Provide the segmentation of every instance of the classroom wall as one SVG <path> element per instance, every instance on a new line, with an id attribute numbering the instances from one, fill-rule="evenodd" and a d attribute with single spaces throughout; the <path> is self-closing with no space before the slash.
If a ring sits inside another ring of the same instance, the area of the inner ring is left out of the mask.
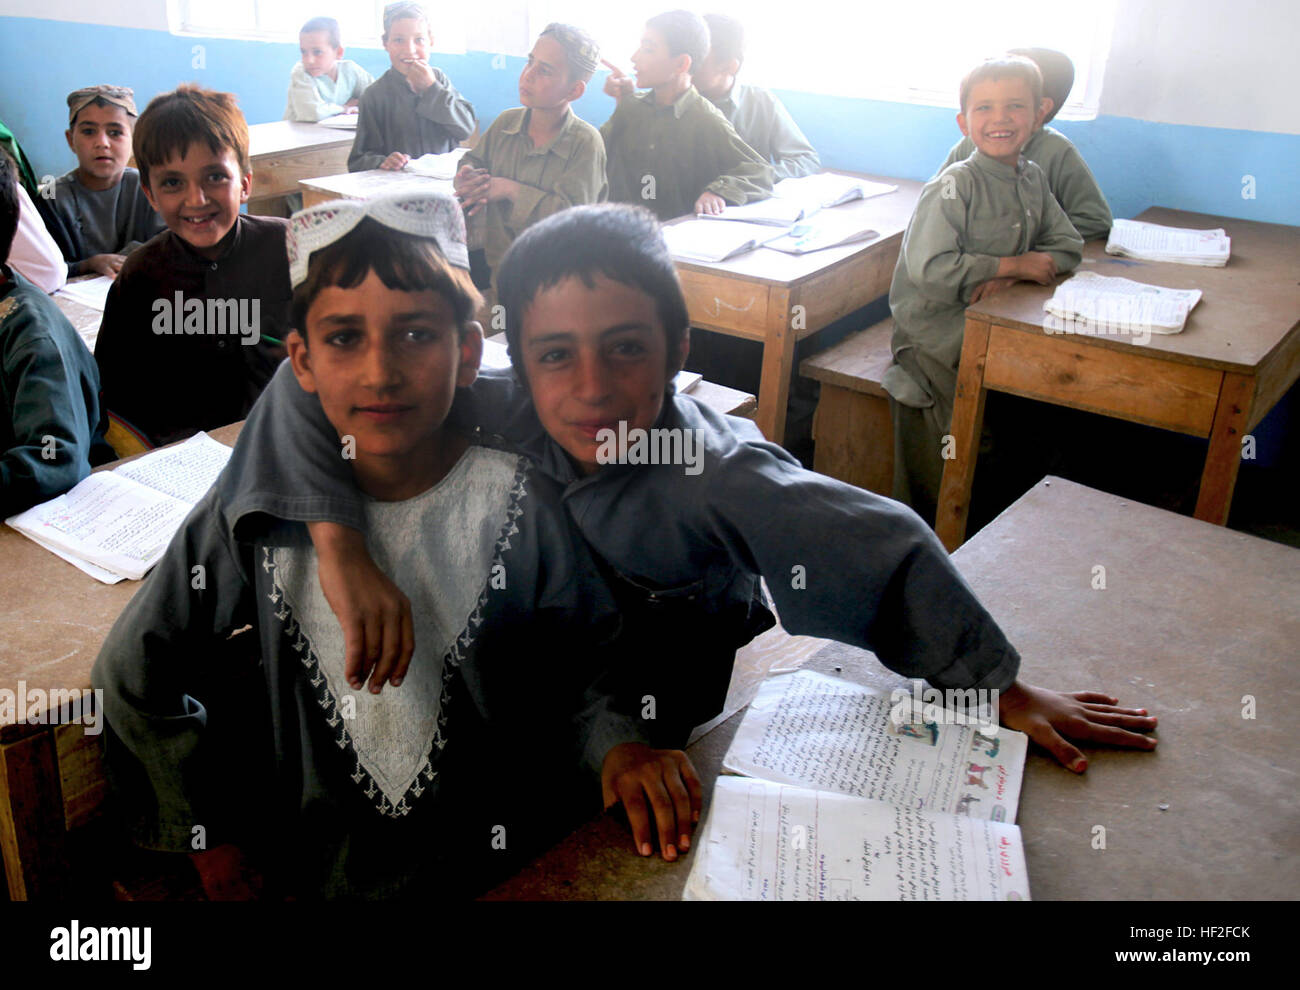
<path id="1" fill-rule="evenodd" d="M 1300 63 L 1288 48 L 1300 34 L 1300 6 L 1285 0 L 1126 0 L 1121 4 L 1098 117 L 1090 121 L 1064 121 L 1057 125 L 1081 148 L 1118 216 L 1131 216 L 1154 204 L 1237 217 L 1300 225 L 1300 184 L 1294 180 L 1300 157 L 1300 117 L 1293 103 L 1300 86 Z M 94 80 L 134 86 L 139 104 L 185 79 L 236 92 L 251 123 L 277 119 L 282 116 L 288 72 L 297 58 L 296 45 L 173 36 L 166 32 L 165 0 L 103 5 L 77 0 L 46 0 L 41 17 L 15 16 L 31 9 L 28 2 L 0 0 L 0 117 L 18 134 L 39 173 L 62 174 L 73 162 L 64 142 L 63 95 Z M 952 109 L 779 91 L 828 166 L 920 179 L 929 176 L 958 136 Z M 515 84 L 524 59 L 473 52 L 438 57 L 438 63 L 475 104 L 483 125 L 517 101 Z M 597 125 L 609 115 L 613 103 L 600 92 L 600 76 L 575 109 Z M 382 50 L 352 48 L 348 54 L 378 76 L 388 65 Z"/>

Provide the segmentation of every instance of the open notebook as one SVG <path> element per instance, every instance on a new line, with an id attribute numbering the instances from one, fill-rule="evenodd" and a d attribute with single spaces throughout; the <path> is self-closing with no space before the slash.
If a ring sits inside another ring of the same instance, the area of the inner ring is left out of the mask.
<path id="1" fill-rule="evenodd" d="M 109 471 L 94 472 L 67 493 L 7 519 L 5 523 L 102 582 L 113 584 L 125 579 L 140 579 L 157 562 L 188 514 L 205 495 L 231 456 L 231 449 L 201 432 L 185 442 L 152 452 Z"/>
<path id="2" fill-rule="evenodd" d="M 725 772 L 744 776 L 719 776 L 702 831 L 693 845 L 693 860 L 684 899 L 797 900 L 901 900 L 1029 899 L 1021 835 L 1014 821 L 1027 749 L 1027 736 L 1006 728 L 953 723 L 955 717 L 827 675 L 802 671 L 767 679 L 746 715 L 722 764 Z"/>

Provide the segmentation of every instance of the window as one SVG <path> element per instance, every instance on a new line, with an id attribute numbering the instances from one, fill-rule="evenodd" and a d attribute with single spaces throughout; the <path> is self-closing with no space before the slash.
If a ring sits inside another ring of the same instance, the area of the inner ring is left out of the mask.
<path id="1" fill-rule="evenodd" d="M 219 0 L 168 0 L 168 22 L 172 33 L 296 43 L 300 27 L 314 16 L 330 16 L 338 20 L 344 47 L 381 48 L 382 15 L 386 0 Z M 434 50 L 440 52 L 464 52 L 466 48 L 465 28 L 458 11 L 445 4 L 424 3 L 430 18 Z"/>

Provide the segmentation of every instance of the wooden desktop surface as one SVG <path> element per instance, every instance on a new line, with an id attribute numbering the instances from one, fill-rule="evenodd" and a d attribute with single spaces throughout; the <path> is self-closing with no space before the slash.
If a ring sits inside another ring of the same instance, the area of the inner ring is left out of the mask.
<path id="1" fill-rule="evenodd" d="M 256 214 L 268 211 L 277 215 L 283 212 L 276 204 L 279 198 L 297 192 L 300 179 L 345 170 L 356 131 L 326 127 L 319 124 L 280 120 L 250 126 L 250 159 L 253 171 L 253 180 L 248 212 Z"/>
<path id="2" fill-rule="evenodd" d="M 1090 769 L 1076 777 L 1035 748 L 1028 759 L 1017 821 L 1022 830 L 1032 895 L 1037 899 L 1292 899 L 1300 882 L 1300 799 L 1294 785 L 1300 766 L 1293 740 L 1300 734 L 1300 686 L 1292 667 L 1300 640 L 1300 551 L 1052 478 L 1042 481 L 953 555 L 954 562 L 1022 654 L 1024 681 L 1063 690 L 1104 690 L 1159 717 L 1159 748 L 1151 752 L 1084 747 Z M 673 864 L 633 855 L 630 836 L 610 818 L 589 823 L 488 895 L 488 899 L 677 899 L 684 887 L 690 859 Z M 805 666 L 885 690 L 908 684 L 864 651 L 831 643 Z M 688 748 L 709 793 L 742 715 L 735 716 Z M 1106 567 L 1107 590 L 1092 589 L 1093 566 Z M 1243 718 L 1243 696 L 1255 698 L 1257 718 Z M 1094 848 L 1097 826 L 1104 828 L 1105 849 Z"/>
<path id="3" fill-rule="evenodd" d="M 985 391 L 993 389 L 1209 439 L 1195 517 L 1220 524 L 1226 522 L 1240 462 L 1242 438 L 1265 417 L 1300 374 L 1300 228 L 1152 207 L 1136 219 L 1170 226 L 1226 229 L 1232 240 L 1232 257 L 1223 269 L 1109 257 L 1101 241 L 1087 243 L 1080 270 L 1173 288 L 1200 288 L 1204 293 L 1181 334 L 1155 335 L 1141 345 L 1126 336 L 1049 334 L 1043 328 L 1043 305 L 1056 287 L 1020 283 L 968 309 L 950 434 L 955 438 L 955 456 L 946 461 L 935 529 L 951 550 L 964 539 Z"/>

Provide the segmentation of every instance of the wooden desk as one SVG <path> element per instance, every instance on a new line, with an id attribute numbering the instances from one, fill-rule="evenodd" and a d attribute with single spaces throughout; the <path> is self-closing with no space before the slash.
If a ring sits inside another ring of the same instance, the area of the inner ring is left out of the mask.
<path id="1" fill-rule="evenodd" d="M 1091 766 L 1083 777 L 1072 775 L 1035 748 L 1028 760 L 1019 811 L 1032 895 L 1037 899 L 1292 899 L 1300 882 L 1300 801 L 1294 785 L 1300 766 L 1293 742 L 1300 730 L 1300 688 L 1292 666 L 1300 636 L 1300 551 L 1052 478 L 1042 481 L 953 555 L 953 561 L 1022 653 L 1026 681 L 1063 690 L 1105 690 L 1160 717 L 1160 747 L 1153 752 L 1085 748 Z M 643 860 L 632 853 L 630 838 L 612 820 L 592 821 L 489 895 L 489 899 L 677 899 L 684 886 L 690 861 Z M 806 665 L 887 691 L 908 684 L 864 651 L 831 643 Z M 737 715 L 688 749 L 708 792 L 740 720 Z M 1092 566 L 1107 567 L 1107 590 L 1091 589 Z M 1242 719 L 1244 695 L 1255 698 L 1258 718 Z M 1093 849 L 1095 825 L 1106 829 L 1106 849 Z"/>
<path id="2" fill-rule="evenodd" d="M 0 525 L 0 687 L 17 692 L 20 682 L 43 691 L 90 688 L 90 670 L 112 625 L 140 584 L 129 580 L 110 586 L 97 581 L 12 529 Z M 66 887 L 65 833 L 93 819 L 106 793 L 97 737 L 85 734 L 82 724 L 47 725 L 23 723 L 0 725 L 0 847 L 10 899 L 58 898 Z M 243 423 L 212 431 L 213 438 L 232 446 Z"/>
<path id="3" fill-rule="evenodd" d="M 345 170 L 355 135 L 355 131 L 326 127 L 317 124 L 281 120 L 250 126 L 250 156 L 253 172 L 252 188 L 248 205 L 248 213 L 287 216 L 281 198 L 298 191 L 300 179 Z"/>
<path id="4" fill-rule="evenodd" d="M 968 309 L 951 429 L 956 456 L 946 462 L 939 496 L 936 531 L 950 551 L 964 539 L 986 392 L 997 390 L 1209 439 L 1195 517 L 1221 525 L 1226 522 L 1242 454 L 1242 438 L 1265 417 L 1300 374 L 1300 228 L 1152 208 L 1137 219 L 1171 226 L 1226 229 L 1232 240 L 1232 257 L 1223 269 L 1107 257 L 1099 240 L 1086 245 L 1081 270 L 1174 288 L 1200 288 L 1205 293 L 1180 335 L 1155 335 L 1143 346 L 1119 336 L 1050 335 L 1043 331 L 1043 304 L 1054 288 L 1022 283 Z"/>
<path id="5" fill-rule="evenodd" d="M 337 174 L 299 180 L 305 208 L 336 199 L 363 199 L 390 192 L 419 190 L 424 189 L 451 194 L 453 190 L 452 180 L 438 179 L 409 172 L 375 169 L 352 173 L 345 172 Z"/>
<path id="6" fill-rule="evenodd" d="M 781 444 L 784 438 L 786 414 L 796 343 L 888 292 L 904 232 L 914 210 L 923 182 L 876 176 L 858 176 L 899 186 L 897 192 L 835 207 L 835 212 L 861 215 L 880 235 L 876 240 L 794 256 L 763 247 L 721 263 L 676 261 L 693 326 L 760 342 L 764 345 L 756 422 L 767 438 Z"/>

